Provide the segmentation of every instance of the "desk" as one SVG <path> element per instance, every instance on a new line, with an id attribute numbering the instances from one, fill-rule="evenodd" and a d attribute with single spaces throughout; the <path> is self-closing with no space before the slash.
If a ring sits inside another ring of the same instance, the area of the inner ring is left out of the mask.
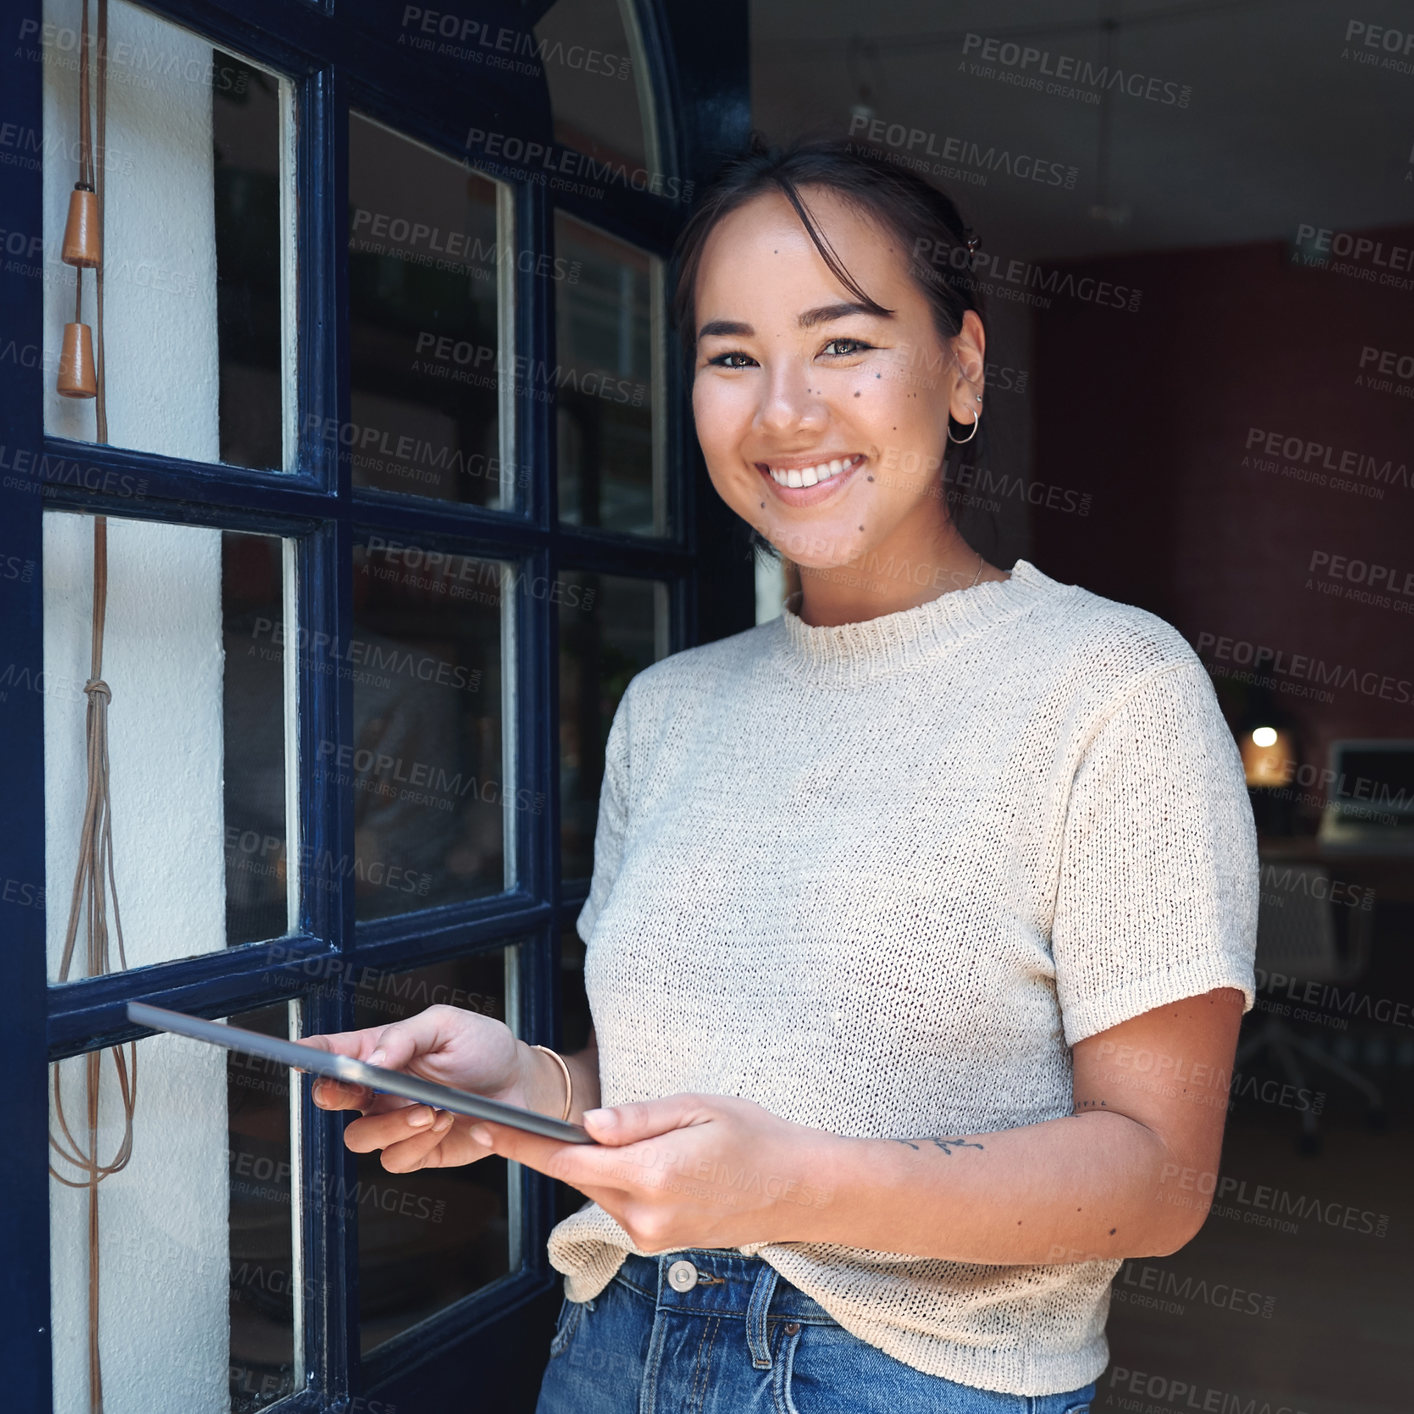
<path id="1" fill-rule="evenodd" d="M 1315 835 L 1299 836 L 1258 835 L 1259 858 L 1262 864 L 1318 865 L 1326 869 L 1333 880 L 1341 880 L 1374 892 L 1376 908 L 1380 901 L 1414 903 L 1414 855 L 1407 850 L 1400 852 L 1378 852 L 1326 846 Z"/>

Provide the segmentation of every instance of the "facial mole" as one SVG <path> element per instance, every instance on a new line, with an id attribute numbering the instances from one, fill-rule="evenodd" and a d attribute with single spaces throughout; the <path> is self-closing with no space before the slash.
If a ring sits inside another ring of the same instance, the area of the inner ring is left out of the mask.
<path id="1" fill-rule="evenodd" d="M 855 391 L 853 395 L 856 399 L 862 395 L 859 391 Z"/>
<path id="2" fill-rule="evenodd" d="M 1118 1229 L 1112 1227 L 1110 1230 L 1110 1235 L 1114 1235 Z"/>
<path id="3" fill-rule="evenodd" d="M 868 482 L 873 482 L 875 479 L 871 473 L 867 478 Z"/>

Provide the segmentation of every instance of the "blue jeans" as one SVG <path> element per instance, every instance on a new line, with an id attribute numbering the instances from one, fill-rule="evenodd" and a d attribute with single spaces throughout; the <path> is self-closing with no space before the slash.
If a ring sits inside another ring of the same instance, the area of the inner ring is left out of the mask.
<path id="1" fill-rule="evenodd" d="M 1088 1414 L 1096 1384 L 1063 1394 L 1024 1396 L 984 1390 L 918 1371 L 844 1330 L 821 1306 L 784 1279 L 764 1260 L 723 1249 L 686 1249 L 645 1258 L 629 1254 L 615 1277 L 595 1299 L 582 1303 L 563 1300 L 535 1414 L 845 1414 L 922 1414 Z"/>

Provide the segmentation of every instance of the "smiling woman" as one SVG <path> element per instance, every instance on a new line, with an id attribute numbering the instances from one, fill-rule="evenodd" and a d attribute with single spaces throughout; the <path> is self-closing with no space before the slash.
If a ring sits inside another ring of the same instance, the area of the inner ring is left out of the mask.
<path id="1" fill-rule="evenodd" d="M 578 918 L 595 1033 L 563 1073 L 484 1019 L 442 1008 L 396 1027 L 336 1039 L 338 1046 L 585 1123 L 595 1147 L 375 1105 L 347 1136 L 400 1170 L 500 1154 L 561 1178 L 591 1199 L 550 1233 L 549 1258 L 567 1283 L 537 1413 L 636 1411 L 644 1388 L 673 1408 L 711 1385 L 715 1407 L 820 1411 L 912 1408 L 1069 1414 L 1087 1409 L 1108 1354 L 1104 1328 L 1111 1281 L 1125 1257 L 1172 1254 L 1200 1228 L 1207 1209 L 1169 1177 L 1216 1170 L 1239 1020 L 1253 1004 L 1257 861 L 1240 758 L 1201 664 L 1176 630 L 1151 614 L 1055 581 L 1023 558 L 1004 571 L 969 546 L 951 510 L 958 455 L 972 453 L 984 399 L 985 330 L 965 273 L 974 241 L 948 200 L 908 173 L 835 144 L 749 154 L 724 175 L 682 234 L 677 309 L 691 357 L 695 423 L 713 487 L 730 507 L 799 568 L 801 586 L 775 621 L 662 659 L 629 682 L 609 734 L 590 894 Z"/>

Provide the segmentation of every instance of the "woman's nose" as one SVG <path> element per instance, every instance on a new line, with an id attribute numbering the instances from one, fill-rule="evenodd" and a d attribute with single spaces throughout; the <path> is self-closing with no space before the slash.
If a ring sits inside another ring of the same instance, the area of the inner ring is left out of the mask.
<path id="1" fill-rule="evenodd" d="M 787 360 L 773 363 L 764 382 L 762 398 L 757 414 L 758 427 L 765 432 L 777 435 L 824 424 L 825 416 L 823 399 L 813 386 L 809 367 Z"/>

